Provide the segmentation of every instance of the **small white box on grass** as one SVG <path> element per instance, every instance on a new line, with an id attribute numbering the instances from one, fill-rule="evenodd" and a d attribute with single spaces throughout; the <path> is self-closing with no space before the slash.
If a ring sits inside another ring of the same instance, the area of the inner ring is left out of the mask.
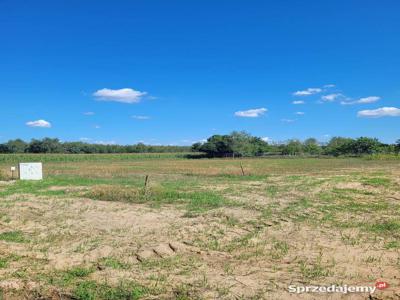
<path id="1" fill-rule="evenodd" d="M 19 163 L 19 176 L 20 180 L 42 180 L 43 178 L 42 167 L 42 163 Z"/>

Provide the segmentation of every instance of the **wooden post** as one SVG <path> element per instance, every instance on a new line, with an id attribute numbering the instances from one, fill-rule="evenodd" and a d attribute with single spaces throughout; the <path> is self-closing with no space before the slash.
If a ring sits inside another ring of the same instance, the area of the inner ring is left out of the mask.
<path id="1" fill-rule="evenodd" d="M 13 181 L 14 179 L 14 172 L 16 171 L 16 167 L 12 166 L 11 169 L 11 177 Z"/>
<path id="2" fill-rule="evenodd" d="M 146 196 L 147 193 L 147 187 L 148 183 L 149 175 L 146 175 L 145 177 L 144 188 L 144 192 Z"/>
<path id="3" fill-rule="evenodd" d="M 241 173 L 242 171 L 242 176 L 245 176 L 245 173 L 241 162 L 240 161 Z"/>

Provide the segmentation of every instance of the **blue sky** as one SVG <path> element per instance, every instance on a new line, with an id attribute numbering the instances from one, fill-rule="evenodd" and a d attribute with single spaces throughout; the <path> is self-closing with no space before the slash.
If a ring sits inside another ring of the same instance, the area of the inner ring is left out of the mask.
<path id="1" fill-rule="evenodd" d="M 173 1 L 98 1 L 34 1 L 0 0 L 0 104 L 0 142 L 19 137 L 27 140 L 49 136 L 66 141 L 75 140 L 129 144 L 140 141 L 153 144 L 190 144 L 216 133 L 228 133 L 234 130 L 245 130 L 255 135 L 281 141 L 294 137 L 304 139 L 312 136 L 324 142 L 332 136 L 375 136 L 387 143 L 400 138 L 400 1 L 362 1 L 255 1 Z"/>

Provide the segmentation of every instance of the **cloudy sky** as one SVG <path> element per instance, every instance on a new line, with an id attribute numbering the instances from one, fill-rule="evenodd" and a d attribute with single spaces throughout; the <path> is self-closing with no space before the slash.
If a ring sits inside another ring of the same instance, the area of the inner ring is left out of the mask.
<path id="1" fill-rule="evenodd" d="M 245 130 L 255 135 L 279 141 L 295 137 L 302 139 L 312 136 L 324 142 L 333 136 L 374 136 L 388 143 L 400 138 L 400 2 L 396 0 L 368 1 L 347 0 L 327 1 L 207 1 L 155 1 L 151 0 L 129 1 L 32 1 L 2 0 L 0 4 L 0 142 L 19 137 L 27 140 L 48 136 L 62 139 L 112 143 L 190 144 L 216 133 L 228 133 L 233 130 Z"/>

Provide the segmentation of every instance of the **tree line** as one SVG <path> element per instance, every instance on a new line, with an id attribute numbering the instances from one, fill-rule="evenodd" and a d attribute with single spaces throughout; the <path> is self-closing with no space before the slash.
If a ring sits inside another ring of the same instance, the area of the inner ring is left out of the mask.
<path id="1" fill-rule="evenodd" d="M 173 146 L 169 145 L 165 146 L 159 145 L 146 145 L 142 143 L 131 145 L 95 144 L 80 142 L 62 142 L 56 138 L 44 138 L 42 139 L 32 139 L 30 142 L 26 142 L 20 139 L 10 140 L 6 143 L 0 144 L 0 153 L 58 153 L 83 154 L 106 153 L 157 153 L 188 152 L 192 151 L 190 146 Z"/>
<path id="2" fill-rule="evenodd" d="M 356 139 L 340 137 L 332 137 L 328 143 L 323 144 L 319 142 L 314 138 L 309 138 L 304 141 L 294 139 L 281 143 L 269 143 L 258 137 L 255 137 L 245 132 L 233 132 L 228 135 L 214 135 L 209 138 L 203 143 L 198 142 L 192 145 L 192 151 L 204 153 L 208 157 L 232 157 L 239 156 L 246 157 L 270 155 L 312 155 L 316 156 L 323 155 L 337 156 L 346 155 L 351 155 L 358 156 L 368 154 L 383 153 L 390 154 L 394 153 L 399 154 L 400 150 L 400 139 L 394 144 L 389 144 L 381 143 L 377 138 L 361 137 Z"/>
<path id="3" fill-rule="evenodd" d="M 98 144 L 94 144 L 82 142 L 62 142 L 56 138 L 32 139 L 29 143 L 20 139 L 10 140 L 8 142 L 0 144 L 0 153 L 61 153 L 80 154 L 103 153 L 165 153 L 200 152 L 206 157 L 246 157 L 276 155 L 305 155 L 318 156 L 322 155 L 339 156 L 349 155 L 360 156 L 360 155 L 381 153 L 388 154 L 400 154 L 400 138 L 395 144 L 387 144 L 380 142 L 377 138 L 362 137 L 356 138 L 332 137 L 328 143 L 320 143 L 316 138 L 309 138 L 303 141 L 292 139 L 285 142 L 277 143 L 269 143 L 261 138 L 253 136 L 248 133 L 235 131 L 227 135 L 214 135 L 208 138 L 206 142 L 200 142 L 196 143 L 191 146 L 153 145 L 146 145 L 142 143 L 130 145 Z"/>

